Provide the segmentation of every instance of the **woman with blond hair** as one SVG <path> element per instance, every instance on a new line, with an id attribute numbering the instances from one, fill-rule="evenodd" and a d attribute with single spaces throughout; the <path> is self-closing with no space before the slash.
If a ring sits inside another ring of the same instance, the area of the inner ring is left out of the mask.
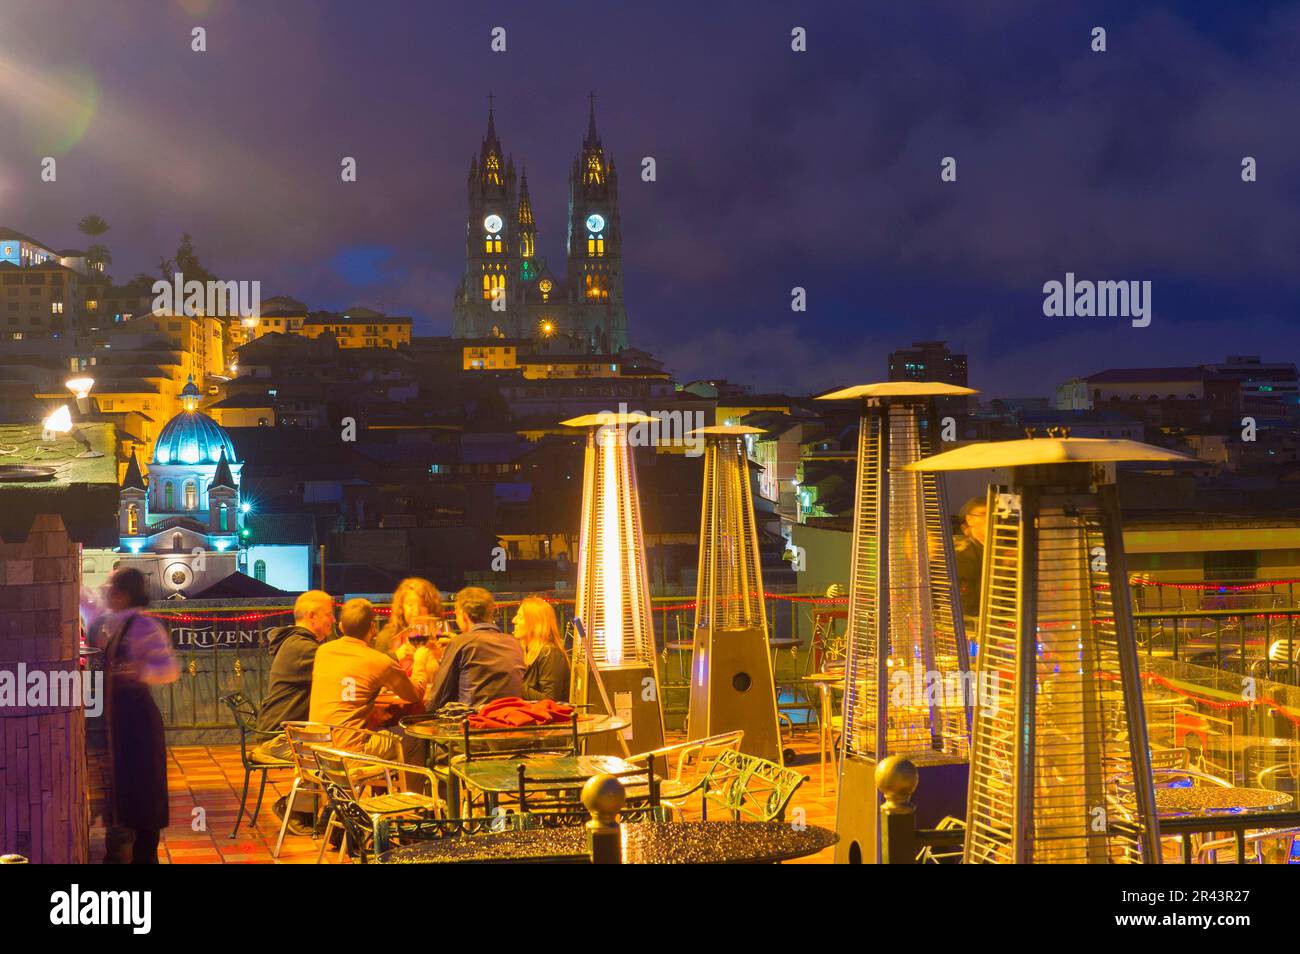
<path id="1" fill-rule="evenodd" d="M 532 700 L 549 699 L 559 702 L 567 701 L 570 676 L 569 660 L 563 648 L 556 615 L 552 605 L 541 597 L 529 596 L 521 602 L 513 621 L 514 634 L 519 640 L 524 651 L 526 667 L 523 692 L 524 698 Z"/>
<path id="2" fill-rule="evenodd" d="M 393 595 L 389 620 L 375 638 L 374 648 L 397 660 L 409 674 L 417 644 L 427 641 L 434 660 L 440 655 L 436 637 L 444 627 L 444 609 L 439 591 L 433 584 L 423 578 L 407 578 L 400 582 Z"/>

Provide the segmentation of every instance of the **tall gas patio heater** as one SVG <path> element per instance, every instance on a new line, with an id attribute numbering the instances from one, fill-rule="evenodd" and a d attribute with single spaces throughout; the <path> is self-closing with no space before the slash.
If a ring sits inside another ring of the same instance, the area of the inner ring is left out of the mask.
<path id="1" fill-rule="evenodd" d="M 1049 437 L 967 446 L 909 465 L 911 473 L 1010 467 L 1010 485 L 990 486 L 978 662 L 982 699 L 975 712 L 971 751 L 971 779 L 964 858 L 967 863 L 1156 863 L 1160 861 L 1151 768 L 1114 471 L 1117 461 L 1186 461 L 1184 456 L 1134 441 L 1068 438 L 1068 431 L 1051 429 Z"/>
<path id="2" fill-rule="evenodd" d="M 836 850 L 837 862 L 872 863 L 879 861 L 878 819 L 881 800 L 874 779 L 875 766 L 888 755 L 906 755 L 922 774 L 915 797 L 919 825 L 932 828 L 945 816 L 963 814 L 968 772 L 969 700 L 969 661 L 944 490 L 937 476 L 900 469 L 938 450 L 940 422 L 935 399 L 973 395 L 973 389 L 936 382 L 889 382 L 851 387 L 822 396 L 823 400 L 857 399 L 862 403 L 858 447 L 837 827 L 841 839 Z"/>
<path id="3" fill-rule="evenodd" d="M 764 431 L 742 425 L 720 425 L 694 430 L 705 439 L 699 563 L 688 726 L 689 739 L 698 739 L 737 729 L 744 731 L 741 751 L 775 762 L 783 762 L 756 528 L 744 437 Z"/>
<path id="4" fill-rule="evenodd" d="M 656 423 L 647 415 L 602 413 L 574 418 L 562 424 L 587 430 L 575 615 L 583 625 L 586 637 L 574 645 L 570 702 L 589 706 L 589 712 L 617 716 L 629 724 L 621 733 L 588 737 L 586 751 L 598 754 L 629 754 L 662 747 L 664 732 L 637 483 L 628 429 Z"/>

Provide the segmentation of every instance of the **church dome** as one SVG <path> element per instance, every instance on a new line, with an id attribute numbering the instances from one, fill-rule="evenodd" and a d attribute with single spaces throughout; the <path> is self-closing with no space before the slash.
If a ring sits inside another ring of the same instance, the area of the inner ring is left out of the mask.
<path id="1" fill-rule="evenodd" d="M 228 461 L 237 462 L 234 446 L 227 432 L 209 416 L 196 409 L 201 393 L 195 385 L 191 376 L 181 395 L 183 410 L 166 423 L 156 441 L 152 463 L 161 465 L 184 464 L 217 464 L 224 452 Z"/>

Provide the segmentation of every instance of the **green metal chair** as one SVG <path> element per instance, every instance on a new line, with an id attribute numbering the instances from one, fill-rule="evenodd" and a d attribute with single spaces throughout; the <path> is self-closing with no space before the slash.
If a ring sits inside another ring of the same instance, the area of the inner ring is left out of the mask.
<path id="1" fill-rule="evenodd" d="M 785 821 L 785 812 L 794 794 L 807 778 L 795 769 L 785 768 L 775 763 L 731 750 L 724 750 L 718 756 L 706 777 L 701 800 L 701 818 L 706 820 L 710 803 L 730 813 L 734 820 Z"/>
<path id="2" fill-rule="evenodd" d="M 239 809 L 230 837 L 235 838 L 245 811 L 251 776 L 255 772 L 262 773 L 255 806 L 249 817 L 249 828 L 255 828 L 267 783 L 267 774 L 271 771 L 293 771 L 296 766 L 292 760 L 275 760 L 258 754 L 257 745 L 276 737 L 280 733 L 262 732 L 255 727 L 260 710 L 241 691 L 222 696 L 220 702 L 230 708 L 239 731 L 240 755 L 244 773 L 244 779 Z"/>

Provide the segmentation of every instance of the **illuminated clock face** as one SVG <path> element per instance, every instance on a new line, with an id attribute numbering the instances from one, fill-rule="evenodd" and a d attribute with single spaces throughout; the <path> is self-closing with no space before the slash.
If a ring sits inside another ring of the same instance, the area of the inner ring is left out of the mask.
<path id="1" fill-rule="evenodd" d="M 499 233 L 503 226 L 503 221 L 499 215 L 491 214 L 484 219 L 484 226 L 487 232 L 494 234 Z"/>
<path id="2" fill-rule="evenodd" d="M 586 221 L 586 225 L 588 230 L 593 233 L 598 233 L 602 232 L 605 226 L 605 220 L 601 215 L 593 213 L 589 215 Z"/>

